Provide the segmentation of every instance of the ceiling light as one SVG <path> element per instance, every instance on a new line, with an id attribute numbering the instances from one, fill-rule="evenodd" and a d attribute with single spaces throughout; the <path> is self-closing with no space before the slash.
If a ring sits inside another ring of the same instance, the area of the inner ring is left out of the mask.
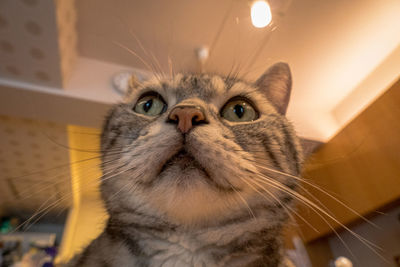
<path id="1" fill-rule="evenodd" d="M 253 2 L 253 3 L 251 7 L 251 17 L 252 23 L 254 27 L 261 28 L 265 27 L 270 24 L 271 20 L 272 22 L 272 17 L 271 10 L 269 4 L 265 1 L 260 0 Z"/>

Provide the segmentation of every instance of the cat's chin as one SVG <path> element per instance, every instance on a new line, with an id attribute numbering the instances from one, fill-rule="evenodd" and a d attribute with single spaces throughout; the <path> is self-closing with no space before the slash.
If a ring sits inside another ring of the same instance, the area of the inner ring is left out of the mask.
<path id="1" fill-rule="evenodd" d="M 155 180 L 152 187 L 147 193 L 147 201 L 162 214 L 166 215 L 169 221 L 180 225 L 193 226 L 200 226 L 209 225 L 211 220 L 215 220 L 221 218 L 226 214 L 230 213 L 229 211 L 232 207 L 237 205 L 236 195 L 221 190 L 206 170 L 201 166 L 197 162 L 193 156 L 183 150 L 181 150 L 169 159 Z"/>
<path id="2" fill-rule="evenodd" d="M 230 216 L 235 209 L 241 209 L 238 205 L 237 194 L 232 194 L 222 193 L 209 185 L 204 181 L 205 177 L 201 177 L 203 174 L 199 171 L 192 170 L 173 180 L 161 182 L 150 194 L 148 201 L 162 214 L 166 215 L 169 221 L 176 224 L 192 227 L 200 226 L 208 226 L 213 224 Z"/>

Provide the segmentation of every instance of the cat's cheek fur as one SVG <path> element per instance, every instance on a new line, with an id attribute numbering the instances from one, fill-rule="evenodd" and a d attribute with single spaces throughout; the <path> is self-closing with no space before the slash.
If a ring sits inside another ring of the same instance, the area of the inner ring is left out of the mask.
<path id="1" fill-rule="evenodd" d="M 247 187 L 246 184 L 245 179 L 249 179 L 250 171 L 256 172 L 256 170 L 253 165 L 245 159 L 253 157 L 245 151 L 237 144 L 230 139 L 231 137 L 228 129 L 219 128 L 205 125 L 207 126 L 197 128 L 188 136 L 187 143 L 187 148 L 189 152 L 193 154 L 197 161 L 208 170 L 214 180 L 228 189 L 232 189 L 232 187 L 239 190 L 243 190 Z"/>
<path id="2" fill-rule="evenodd" d="M 187 141 L 188 149 L 195 157 L 200 164 L 208 168 L 214 180 L 228 189 L 232 189 L 233 192 L 241 198 L 239 207 L 246 209 L 243 200 L 253 205 L 255 199 L 262 202 L 267 205 L 272 204 L 276 201 L 275 197 L 282 193 L 275 187 L 269 186 L 259 181 L 261 173 L 264 171 L 257 168 L 256 162 L 267 167 L 273 167 L 273 163 L 268 160 L 264 160 L 260 162 L 260 158 L 266 158 L 262 146 L 258 143 L 253 146 L 248 147 L 252 153 L 244 150 L 241 146 L 234 142 L 235 138 L 228 128 L 206 126 L 198 128 L 189 135 Z M 260 189 L 260 184 L 265 190 Z M 266 198 L 265 191 L 268 191 Z"/>
<path id="3" fill-rule="evenodd" d="M 160 170 L 167 160 L 181 148 L 182 143 L 182 139 L 181 135 L 177 133 L 173 126 L 162 123 L 155 123 L 146 129 L 146 134 L 139 137 L 130 144 L 125 146 L 122 152 L 117 155 L 112 154 L 108 156 L 106 155 L 104 161 L 113 162 L 104 169 L 114 170 L 104 177 L 102 184 L 103 196 L 106 200 L 110 199 L 110 203 L 119 199 L 124 199 L 125 204 L 129 206 L 133 206 L 137 205 L 139 197 L 136 196 L 141 192 L 138 189 L 138 184 L 142 184 L 151 183 L 157 176 Z M 118 195 L 118 198 L 112 197 Z"/>

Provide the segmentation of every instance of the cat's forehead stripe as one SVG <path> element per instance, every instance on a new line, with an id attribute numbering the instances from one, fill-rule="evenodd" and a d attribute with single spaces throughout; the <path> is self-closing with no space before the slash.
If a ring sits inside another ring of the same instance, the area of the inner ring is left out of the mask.
<path id="1" fill-rule="evenodd" d="M 181 75 L 174 78 L 169 85 L 170 94 L 174 94 L 178 102 L 183 100 L 189 97 L 199 97 L 204 100 L 208 101 L 217 96 L 225 93 L 226 86 L 224 81 L 219 76 L 215 75 L 213 76 L 205 74 Z"/>
<path id="2" fill-rule="evenodd" d="M 224 93 L 226 90 L 226 85 L 224 81 L 222 80 L 220 76 L 213 76 L 211 80 L 212 87 L 216 90 L 216 93 L 220 95 Z"/>
<path id="3" fill-rule="evenodd" d="M 255 91 L 255 88 L 252 87 L 244 83 L 239 81 L 239 82 L 234 83 L 229 89 L 229 93 L 232 94 L 240 94 L 244 92 L 245 90 L 247 93 L 251 93 Z"/>
<path id="4" fill-rule="evenodd" d="M 172 87 L 176 88 L 180 84 L 183 77 L 183 75 L 182 74 L 179 74 L 175 75 L 172 81 L 171 86 Z"/>

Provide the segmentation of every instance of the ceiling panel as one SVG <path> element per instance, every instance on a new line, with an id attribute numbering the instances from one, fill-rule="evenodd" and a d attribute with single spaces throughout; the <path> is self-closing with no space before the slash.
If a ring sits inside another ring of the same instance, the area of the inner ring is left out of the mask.
<path id="1" fill-rule="evenodd" d="M 17 80 L 50 87 L 51 88 L 62 88 L 65 80 L 68 76 L 71 70 L 76 54 L 76 47 L 77 39 L 75 30 L 76 16 L 74 1 L 32 0 L 0 0 L 0 78 L 6 79 Z"/>

